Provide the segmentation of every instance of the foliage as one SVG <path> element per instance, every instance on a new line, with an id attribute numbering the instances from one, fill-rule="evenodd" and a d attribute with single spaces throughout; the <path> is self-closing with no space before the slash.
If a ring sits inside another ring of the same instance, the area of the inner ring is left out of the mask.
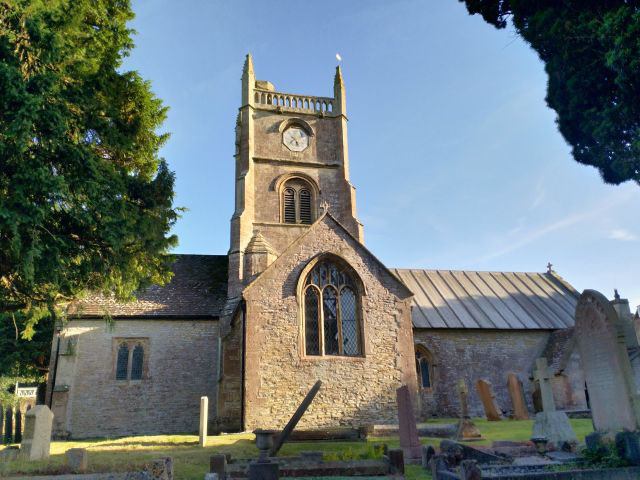
<path id="1" fill-rule="evenodd" d="M 599 448 L 595 449 L 586 448 L 581 451 L 585 461 L 584 466 L 592 468 L 611 468 L 626 467 L 630 465 L 628 461 L 621 457 L 614 443 L 614 442 L 609 441 L 607 442 L 603 442 Z"/>
<path id="2" fill-rule="evenodd" d="M 369 443 L 364 450 L 358 453 L 354 451 L 352 447 L 349 447 L 340 451 L 335 451 L 327 453 L 323 457 L 325 461 L 345 461 L 357 459 L 381 459 L 384 454 L 384 446 L 381 444 L 373 444 Z"/>
<path id="3" fill-rule="evenodd" d="M 481 14 L 485 21 L 498 28 L 506 28 L 509 18 L 517 33 L 530 44 L 544 63 L 549 78 L 546 101 L 549 107 L 556 111 L 559 130 L 572 148 L 573 157 L 578 162 L 598 168 L 605 183 L 618 184 L 630 180 L 640 183 L 640 0 L 567 0 L 560 2 L 553 0 L 459 0 L 465 3 L 470 14 Z"/>
<path id="4" fill-rule="evenodd" d="M 172 207 L 174 175 L 157 153 L 169 135 L 156 132 L 166 118 L 166 109 L 137 72 L 121 71 L 122 62 L 132 48 L 132 30 L 125 24 L 134 17 L 128 0 L 0 0 L 0 187 L 0 324 L 3 330 L 0 358 L 10 357 L 19 363 L 35 353 L 19 351 L 26 342 L 12 342 L 13 319 L 20 327 L 21 340 L 35 339 L 37 322 L 45 318 L 53 324 L 68 304 L 88 290 L 114 295 L 118 299 L 128 299 L 136 289 L 169 280 L 169 250 L 178 240 L 168 232 L 178 217 L 178 210 Z"/>

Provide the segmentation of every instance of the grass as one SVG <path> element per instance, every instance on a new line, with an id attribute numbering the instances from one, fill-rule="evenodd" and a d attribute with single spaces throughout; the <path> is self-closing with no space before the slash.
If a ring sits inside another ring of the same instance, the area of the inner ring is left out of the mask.
<path id="1" fill-rule="evenodd" d="M 86 448 L 89 452 L 89 472 L 131 471 L 151 460 L 167 456 L 173 457 L 176 478 L 180 480 L 201 480 L 208 470 L 209 458 L 214 453 L 230 453 L 234 458 L 255 457 L 258 453 L 253 440 L 255 435 L 247 433 L 209 436 L 207 448 L 198 447 L 198 437 L 194 435 L 142 436 L 113 439 L 97 439 L 51 442 L 51 456 L 48 460 L 31 462 L 21 461 L 3 462 L 0 466 L 0 477 L 33 474 L 60 473 L 65 472 L 64 461 L 64 453 L 71 448 Z M 303 451 L 322 451 L 327 454 L 338 453 L 350 448 L 357 457 L 371 450 L 371 444 L 385 443 L 391 448 L 396 448 L 400 445 L 397 437 L 379 437 L 363 441 L 348 441 L 299 442 L 284 444 L 280 455 L 296 455 Z M 475 446 L 489 445 L 496 440 L 527 441 L 531 435 L 533 420 L 490 422 L 483 419 L 473 419 L 486 440 L 471 443 Z M 592 431 L 591 419 L 570 419 L 580 442 L 584 442 L 584 436 Z M 407 466 L 405 475 L 408 480 L 428 480 L 431 476 L 419 466 Z M 438 446 L 440 439 L 429 438 L 421 438 L 422 444 Z M 437 419 L 429 423 L 447 423 L 456 421 L 451 419 Z"/>

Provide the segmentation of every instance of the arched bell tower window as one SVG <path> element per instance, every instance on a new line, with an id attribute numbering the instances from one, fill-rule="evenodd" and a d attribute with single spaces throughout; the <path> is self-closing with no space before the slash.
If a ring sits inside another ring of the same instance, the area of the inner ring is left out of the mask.
<path id="1" fill-rule="evenodd" d="M 433 389 L 434 371 L 433 358 L 430 352 L 426 348 L 421 345 L 416 345 L 415 349 L 416 367 L 416 371 L 418 379 L 418 385 L 424 389 Z"/>
<path id="2" fill-rule="evenodd" d="M 331 260 L 324 260 L 317 263 L 313 269 L 308 273 L 303 285 L 303 314 L 305 349 L 305 355 L 310 356 L 330 355 L 337 356 L 362 356 L 362 328 L 361 324 L 359 288 L 349 268 Z"/>
<path id="3" fill-rule="evenodd" d="M 283 223 L 296 224 L 305 224 L 309 225 L 315 221 L 315 195 L 314 190 L 307 181 L 296 177 L 286 181 L 282 187 L 281 200 L 281 220 Z"/>

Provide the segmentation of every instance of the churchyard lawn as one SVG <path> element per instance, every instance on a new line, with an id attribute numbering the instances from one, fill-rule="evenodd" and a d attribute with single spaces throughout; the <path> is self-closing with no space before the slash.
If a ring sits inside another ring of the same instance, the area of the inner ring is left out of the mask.
<path id="1" fill-rule="evenodd" d="M 210 455 L 217 453 L 229 453 L 236 458 L 257 457 L 258 453 L 253 440 L 254 434 L 231 434 L 209 437 L 206 449 L 198 447 L 198 435 L 142 436 L 113 439 L 99 439 L 76 441 L 55 441 L 51 443 L 51 458 L 46 461 L 16 461 L 0 463 L 0 477 L 31 473 L 45 474 L 49 473 L 64 472 L 64 452 L 71 448 L 86 448 L 89 452 L 89 471 L 97 472 L 120 471 L 130 471 L 151 460 L 162 457 L 169 456 L 173 458 L 176 478 L 182 480 L 202 480 L 208 469 Z M 364 442 L 360 441 L 342 442 L 333 441 L 315 442 L 298 442 L 288 443 L 283 446 L 280 455 L 295 455 L 302 451 L 322 451 L 326 454 L 352 452 L 355 458 L 365 454 L 372 444 L 387 443 L 391 448 L 398 447 L 398 437 L 376 437 Z M 496 422 L 489 422 L 484 419 L 474 419 L 485 440 L 471 443 L 471 445 L 489 445 L 496 440 L 527 441 L 531 436 L 533 420 L 522 421 L 508 420 Z M 585 435 L 592 431 L 592 419 L 570 419 L 571 423 L 577 435 L 579 442 L 583 442 Z M 419 466 L 408 466 L 405 477 L 409 480 L 429 479 L 430 475 Z M 437 446 L 441 440 L 421 437 L 421 444 Z M 429 423 L 454 423 L 456 419 L 438 419 Z"/>

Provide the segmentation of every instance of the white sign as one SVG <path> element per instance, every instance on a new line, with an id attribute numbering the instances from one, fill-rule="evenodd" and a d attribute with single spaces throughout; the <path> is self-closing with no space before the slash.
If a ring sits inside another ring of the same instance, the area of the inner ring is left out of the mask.
<path id="1" fill-rule="evenodd" d="M 35 398 L 37 395 L 37 387 L 26 387 L 22 388 L 18 387 L 16 391 L 16 396 L 20 398 Z"/>

